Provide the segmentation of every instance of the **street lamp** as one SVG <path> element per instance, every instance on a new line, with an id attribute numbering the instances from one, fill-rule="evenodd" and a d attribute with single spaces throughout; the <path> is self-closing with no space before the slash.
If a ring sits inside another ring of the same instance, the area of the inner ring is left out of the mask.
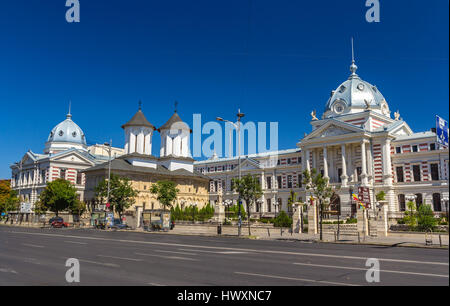
<path id="1" fill-rule="evenodd" d="M 240 137 L 240 132 L 241 118 L 245 116 L 244 114 L 240 112 L 240 109 L 238 109 L 237 118 L 237 122 L 235 123 L 231 121 L 218 117 L 215 119 L 218 121 L 227 122 L 231 124 L 236 128 L 238 137 L 238 166 L 239 180 L 241 180 L 241 165 L 240 158 L 241 160 L 240 144 L 241 146 Z M 242 235 L 241 234 L 241 224 L 242 220 L 241 215 L 241 198 L 239 193 L 238 202 L 238 220 L 239 218 L 238 225 L 238 236 Z"/>
<path id="2" fill-rule="evenodd" d="M 228 199 L 227 198 L 224 202 L 225 207 L 226 207 L 225 217 L 227 220 L 227 212 L 229 216 L 229 210 L 233 203 L 232 204 L 232 200 Z"/>
<path id="3" fill-rule="evenodd" d="M 105 146 L 108 148 L 108 175 L 107 192 L 107 196 L 106 207 L 105 212 L 108 207 L 109 203 L 110 191 L 110 186 L 111 168 L 111 148 L 112 140 L 109 141 L 111 142 L 105 142 L 104 145 Z"/>

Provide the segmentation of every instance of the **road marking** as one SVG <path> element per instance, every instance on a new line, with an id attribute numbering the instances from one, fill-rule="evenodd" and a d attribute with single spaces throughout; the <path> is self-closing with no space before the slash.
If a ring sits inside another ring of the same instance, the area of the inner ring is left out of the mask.
<path id="1" fill-rule="evenodd" d="M 98 255 L 96 256 L 108 258 L 117 259 L 132 261 L 143 261 L 140 259 L 128 258 L 120 257 L 105 255 Z"/>
<path id="2" fill-rule="evenodd" d="M 222 254 L 248 254 L 248 252 L 238 251 L 212 251 L 198 250 L 186 249 L 180 248 L 177 250 L 188 251 L 193 251 L 205 253 Z"/>
<path id="3" fill-rule="evenodd" d="M 40 248 L 44 248 L 44 246 L 31 244 L 22 243 L 22 245 L 31 247 Z"/>
<path id="4" fill-rule="evenodd" d="M 298 263 L 292 263 L 295 265 L 308 266 L 324 268 L 332 268 L 339 269 L 356 270 L 367 271 L 367 268 L 349 267 L 342 266 L 324 265 L 318 264 Z M 449 278 L 449 276 L 448 275 L 444 275 L 427 273 L 411 272 L 405 271 L 385 270 L 379 270 L 379 272 L 392 273 L 405 274 L 416 275 L 425 276 L 438 277 Z"/>
<path id="5" fill-rule="evenodd" d="M 14 270 L 6 268 L 0 268 L 0 272 L 4 273 L 8 273 L 19 274 Z"/>
<path id="6" fill-rule="evenodd" d="M 83 242 L 69 241 L 63 241 L 67 243 L 78 244 L 83 245 L 87 245 L 87 243 Z"/>
<path id="7" fill-rule="evenodd" d="M 105 263 L 93 261 L 81 259 L 79 259 L 80 262 L 84 262 L 94 264 L 110 267 L 119 268 L 120 266 L 116 264 L 110 263 Z"/>
<path id="8" fill-rule="evenodd" d="M 163 285 L 155 283 L 148 283 L 148 285 L 155 286 L 166 286 L 164 285 Z"/>
<path id="9" fill-rule="evenodd" d="M 235 272 L 233 273 L 237 274 L 262 277 L 271 278 L 281 279 L 298 281 L 305 282 L 315 283 L 332 285 L 343 286 L 358 286 L 360 285 L 346 283 L 334 282 L 316 280 L 297 278 L 289 277 L 272 275 L 258 274 L 254 273 L 240 272 Z"/>
<path id="10" fill-rule="evenodd" d="M 153 250 L 156 252 L 172 253 L 176 254 L 189 255 L 198 255 L 194 253 L 182 252 L 172 251 L 164 250 Z"/>
<path id="11" fill-rule="evenodd" d="M 23 232 L 9 232 L 13 233 L 29 235 L 34 235 L 70 238 L 75 238 L 89 240 L 94 240 L 109 241 L 121 243 L 150 244 L 151 245 L 176 246 L 180 247 L 197 248 L 209 249 L 226 250 L 262 253 L 277 254 L 301 256 L 314 257 L 324 257 L 346 259 L 362 260 L 366 261 L 368 257 L 347 256 L 341 255 L 335 255 L 311 253 L 307 253 L 284 251 L 262 250 L 251 249 L 233 248 L 225 247 L 207 246 L 187 244 L 169 243 L 160 242 L 142 241 L 118 239 L 94 237 L 89 237 L 69 235 L 37 233 Z M 378 258 L 379 261 L 406 263 L 414 263 L 424 265 L 438 265 L 449 266 L 449 262 L 433 262 L 409 260 L 384 258 Z M 196 248 L 195 252 L 200 252 Z"/>
<path id="12" fill-rule="evenodd" d="M 134 253 L 134 254 L 142 256 L 156 257 L 160 258 L 169 259 L 182 260 L 195 261 L 199 261 L 196 259 L 188 258 L 188 257 L 170 256 L 158 255 L 154 254 L 140 253 Z"/>

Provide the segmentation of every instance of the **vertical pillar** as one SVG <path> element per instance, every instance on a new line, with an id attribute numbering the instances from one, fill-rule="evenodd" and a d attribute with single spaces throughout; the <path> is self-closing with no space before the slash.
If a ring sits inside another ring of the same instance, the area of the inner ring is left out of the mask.
<path id="1" fill-rule="evenodd" d="M 329 178 L 328 171 L 328 163 L 327 152 L 327 148 L 328 147 L 324 146 L 323 151 L 323 155 L 324 171 L 324 178 Z"/>
<path id="2" fill-rule="evenodd" d="M 362 166 L 361 181 L 363 186 L 367 186 L 368 184 L 367 173 L 367 169 L 366 150 L 366 142 L 363 140 L 361 143 L 361 160 Z"/>
<path id="3" fill-rule="evenodd" d="M 391 154 L 390 147 L 391 141 L 390 139 L 386 139 L 384 144 L 383 147 L 383 178 L 384 184 L 388 186 L 392 186 L 392 182 L 391 163 Z"/>
<path id="4" fill-rule="evenodd" d="M 347 187 L 347 178 L 348 180 L 347 172 L 346 153 L 346 145 L 342 143 L 341 148 L 342 167 L 342 173 L 341 177 L 342 187 Z"/>

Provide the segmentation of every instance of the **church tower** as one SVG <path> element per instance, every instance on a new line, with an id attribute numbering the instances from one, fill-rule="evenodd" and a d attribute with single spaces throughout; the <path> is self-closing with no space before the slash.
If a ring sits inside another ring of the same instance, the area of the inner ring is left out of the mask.
<path id="1" fill-rule="evenodd" d="M 160 157 L 167 157 L 171 156 L 176 157 L 181 157 L 190 158 L 189 142 L 190 136 L 191 131 L 188 125 L 182 121 L 177 112 L 176 109 L 174 113 L 171 117 L 165 124 L 158 129 L 161 135 L 161 140 Z"/>
<path id="2" fill-rule="evenodd" d="M 128 122 L 122 126 L 125 132 L 125 154 L 129 154 L 136 153 L 144 155 L 152 155 L 152 138 L 153 132 L 155 128 L 146 118 L 141 109 L 141 102 L 139 102 L 139 108 L 135 115 Z"/>

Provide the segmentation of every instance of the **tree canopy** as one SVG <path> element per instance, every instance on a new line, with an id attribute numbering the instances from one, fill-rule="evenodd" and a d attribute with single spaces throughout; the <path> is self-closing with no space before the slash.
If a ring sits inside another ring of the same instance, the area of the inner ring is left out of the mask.
<path id="1" fill-rule="evenodd" d="M 46 187 L 42 192 L 39 200 L 42 206 L 53 212 L 58 216 L 58 212 L 65 210 L 74 205 L 79 201 L 77 198 L 76 188 L 69 181 L 62 179 L 58 179 L 48 183 Z"/>
<path id="2" fill-rule="evenodd" d="M 18 209 L 19 201 L 16 191 L 11 189 L 10 184 L 10 180 L 0 180 L 0 213 L 6 213 L 9 211 L 13 211 Z"/>
<path id="3" fill-rule="evenodd" d="M 124 211 L 135 203 L 135 198 L 138 194 L 138 191 L 133 188 L 130 178 L 119 176 L 120 175 L 111 174 L 110 179 L 110 185 L 109 202 L 113 211 L 118 213 L 121 219 Z M 107 199 L 108 191 L 108 181 L 105 177 L 97 186 L 95 189 L 96 197 L 99 203 L 103 203 Z"/>
<path id="4" fill-rule="evenodd" d="M 157 182 L 151 186 L 150 191 L 151 193 L 156 195 L 157 196 L 157 200 L 163 205 L 165 211 L 168 208 L 172 207 L 173 203 L 176 198 L 179 191 L 176 187 L 176 186 L 175 182 L 166 180 L 157 181 Z"/>

